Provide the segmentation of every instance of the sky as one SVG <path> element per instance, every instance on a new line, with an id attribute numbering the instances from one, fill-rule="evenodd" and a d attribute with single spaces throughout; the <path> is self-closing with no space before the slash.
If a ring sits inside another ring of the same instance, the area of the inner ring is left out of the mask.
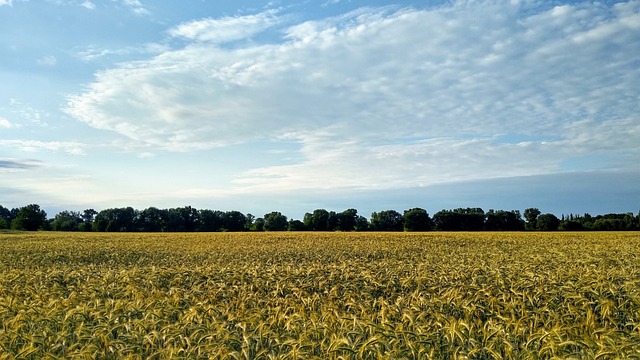
<path id="1" fill-rule="evenodd" d="M 200 209 L 237 210 L 259 216 L 275 210 L 296 219 L 318 208 L 337 211 L 355 207 L 366 218 L 374 211 L 425 208 L 429 213 L 462 207 L 521 211 L 532 206 L 557 215 L 640 211 L 640 1 L 573 2 L 528 0 L 376 1 L 318 0 L 279 1 L 131 0 L 0 0 L 0 205 L 10 208 L 38 203 L 50 216 L 62 210 L 193 206 Z"/>

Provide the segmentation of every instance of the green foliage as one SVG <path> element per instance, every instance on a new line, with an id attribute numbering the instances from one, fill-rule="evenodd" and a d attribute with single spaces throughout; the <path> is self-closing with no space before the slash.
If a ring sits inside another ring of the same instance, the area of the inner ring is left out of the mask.
<path id="1" fill-rule="evenodd" d="M 405 210 L 403 215 L 404 231 L 427 231 L 431 230 L 433 225 L 432 221 L 427 212 L 427 211 L 421 208 L 414 208 L 409 210 Z"/>
<path id="2" fill-rule="evenodd" d="M 40 206 L 36 204 L 32 204 L 26 206 L 19 209 L 15 218 L 12 222 L 12 228 L 18 230 L 35 231 L 41 229 L 46 225 L 47 221 L 47 216 L 45 211 L 40 209 Z"/>
<path id="3" fill-rule="evenodd" d="M 460 208 L 453 210 L 442 210 L 433 215 L 433 221 L 437 230 L 444 231 L 479 231 L 484 229 L 485 216 L 484 211 L 480 208 Z"/>
<path id="4" fill-rule="evenodd" d="M 51 223 L 52 230 L 57 231 L 76 231 L 84 229 L 82 226 L 83 222 L 82 216 L 80 213 L 71 211 L 62 211 L 56 215 Z"/>
<path id="5" fill-rule="evenodd" d="M 536 220 L 536 229 L 540 231 L 557 231 L 560 225 L 560 221 L 555 215 L 546 213 L 548 214 L 543 214 L 538 216 Z"/>
<path id="6" fill-rule="evenodd" d="M 303 220 L 304 224 L 306 228 L 312 231 L 329 231 L 329 212 L 324 209 L 317 209 L 310 213 L 305 213 Z"/>
<path id="7" fill-rule="evenodd" d="M 265 219 L 263 218 L 256 218 L 251 226 L 251 231 L 259 231 L 257 232 L 265 231 Z"/>
<path id="8" fill-rule="evenodd" d="M 372 230 L 377 231 L 403 231 L 403 224 L 404 220 L 401 214 L 394 210 L 384 210 L 386 211 L 373 212 L 371 216 L 371 224 Z"/>
<path id="9" fill-rule="evenodd" d="M 224 213 L 223 217 L 224 225 L 223 227 L 225 231 L 229 231 L 233 232 L 244 231 L 247 219 L 245 215 L 238 211 L 229 211 Z"/>
<path id="10" fill-rule="evenodd" d="M 489 210 L 485 215 L 485 222 L 484 229 L 490 231 L 521 231 L 525 229 L 525 224 L 521 217 L 520 212 L 516 210 L 509 211 L 499 210 L 497 211 L 493 210 Z"/>
<path id="11" fill-rule="evenodd" d="M 291 219 L 293 220 L 289 220 L 288 226 L 288 230 L 291 231 L 306 231 L 307 229 L 305 225 L 302 221 Z"/>
<path id="12" fill-rule="evenodd" d="M 539 209 L 535 208 L 527 208 L 524 212 L 524 217 L 526 221 L 526 222 L 525 226 L 526 230 L 536 230 L 537 228 L 537 218 L 541 213 Z"/>
<path id="13" fill-rule="evenodd" d="M 287 217 L 281 214 L 280 212 L 275 211 L 264 215 L 264 230 L 269 231 L 286 231 L 288 228 L 288 222 Z"/>
<path id="14" fill-rule="evenodd" d="M 14 217 L 13 215 L 12 217 L 12 211 L 0 205 L 0 229 L 6 229 L 10 228 L 11 223 Z"/>
<path id="15" fill-rule="evenodd" d="M 356 209 L 350 208 L 336 215 L 338 224 L 337 225 L 337 230 L 345 232 L 346 231 L 352 231 L 356 230 L 358 219 L 358 214 Z"/>

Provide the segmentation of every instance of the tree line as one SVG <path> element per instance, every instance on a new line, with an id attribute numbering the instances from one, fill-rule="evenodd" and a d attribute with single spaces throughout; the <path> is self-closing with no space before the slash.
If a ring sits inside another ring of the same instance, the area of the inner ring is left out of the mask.
<path id="1" fill-rule="evenodd" d="M 538 208 L 527 208 L 522 214 L 517 210 L 490 210 L 486 212 L 480 208 L 461 208 L 437 211 L 432 217 L 423 208 L 413 208 L 400 213 L 394 210 L 386 210 L 372 213 L 369 219 L 361 215 L 353 208 L 338 212 L 319 209 L 306 213 L 302 220 L 291 219 L 276 210 L 259 217 L 237 211 L 224 211 L 194 208 L 190 206 L 165 209 L 150 207 L 143 210 L 137 210 L 131 207 L 111 208 L 100 211 L 89 209 L 82 211 L 62 211 L 51 218 L 35 203 L 23 207 L 10 209 L 0 206 L 0 229 L 70 231 L 121 232 L 201 232 L 280 231 L 635 231 L 640 230 L 640 214 L 623 213 L 592 216 L 588 214 L 578 215 L 571 214 L 558 217 L 551 213 L 542 213 Z"/>

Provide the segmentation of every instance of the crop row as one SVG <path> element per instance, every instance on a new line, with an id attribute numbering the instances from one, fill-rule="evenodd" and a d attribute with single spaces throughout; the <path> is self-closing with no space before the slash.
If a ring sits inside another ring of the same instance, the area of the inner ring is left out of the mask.
<path id="1" fill-rule="evenodd" d="M 589 358 L 640 358 L 640 238 L 637 233 L 553 233 L 431 233 L 427 234 L 383 233 L 92 234 L 36 233 L 0 235 L 0 358 L 8 358 L 226 358 L 259 359 L 282 358 L 411 358 L 528 359 L 562 357 Z"/>

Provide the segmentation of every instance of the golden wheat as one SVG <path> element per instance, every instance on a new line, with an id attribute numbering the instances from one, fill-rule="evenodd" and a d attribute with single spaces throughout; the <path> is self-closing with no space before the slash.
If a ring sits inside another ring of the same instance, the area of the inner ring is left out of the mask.
<path id="1" fill-rule="evenodd" d="M 83 358 L 121 359 L 179 358 L 296 359 L 300 358 L 335 359 L 427 358 L 442 359 L 640 358 L 640 237 L 638 233 L 289 233 L 135 234 L 22 233 L 0 235 L 0 359 Z"/>

